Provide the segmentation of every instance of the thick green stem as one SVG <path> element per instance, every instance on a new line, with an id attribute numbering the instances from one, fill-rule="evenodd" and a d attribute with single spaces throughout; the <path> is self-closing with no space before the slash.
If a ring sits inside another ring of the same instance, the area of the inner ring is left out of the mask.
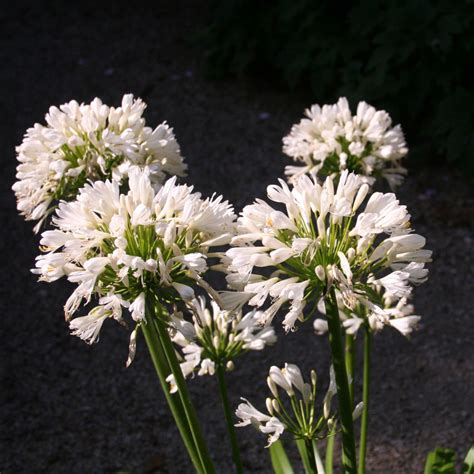
<path id="1" fill-rule="evenodd" d="M 336 425 L 334 424 L 331 430 L 328 435 L 326 447 L 325 462 L 325 466 L 326 474 L 333 474 L 333 464 L 334 446 L 336 434 Z"/>
<path id="2" fill-rule="evenodd" d="M 347 375 L 349 386 L 349 390 L 351 401 L 352 407 L 354 407 L 354 385 L 355 363 L 354 351 L 355 352 L 354 336 L 346 333 L 345 338 L 345 362 Z"/>
<path id="3" fill-rule="evenodd" d="M 317 448 L 316 441 L 314 438 L 312 441 L 312 449 L 315 461 L 316 466 L 317 474 L 325 474 L 324 466 L 321 459 L 319 452 Z"/>
<path id="4" fill-rule="evenodd" d="M 329 335 L 329 339 L 332 355 L 332 359 L 335 375 L 339 408 L 339 413 L 341 422 L 343 450 L 342 457 L 344 472 L 348 474 L 356 474 L 357 468 L 354 433 L 352 414 L 353 413 L 346 370 L 344 356 L 344 351 L 342 343 L 342 334 L 339 313 L 334 288 L 331 288 L 328 297 L 325 298 L 326 314 L 328 323 Z"/>
<path id="5" fill-rule="evenodd" d="M 318 474 L 316 460 L 314 455 L 313 446 L 311 440 L 306 439 L 302 445 L 303 447 L 304 445 L 306 459 L 307 459 L 306 473 L 307 474 L 313 473 Z"/>
<path id="6" fill-rule="evenodd" d="M 232 452 L 232 458 L 235 465 L 236 471 L 238 474 L 242 474 L 244 472 L 241 460 L 239 447 L 237 442 L 237 438 L 235 430 L 233 417 L 228 398 L 227 392 L 227 388 L 225 380 L 225 367 L 221 364 L 217 364 L 217 371 L 220 393 L 224 411 L 228 433 L 230 439 Z"/>
<path id="7" fill-rule="evenodd" d="M 364 350 L 363 373 L 363 410 L 361 418 L 360 446 L 359 449 L 359 461 L 358 474 L 365 474 L 365 468 L 367 441 L 368 422 L 369 402 L 370 363 L 371 345 L 371 336 L 369 328 L 365 328 L 364 341 Z"/>
<path id="8" fill-rule="evenodd" d="M 174 378 L 177 389 L 187 420 L 188 425 L 192 435 L 203 469 L 206 474 L 213 474 L 215 470 L 202 434 L 197 416 L 193 406 L 191 402 L 190 397 L 184 377 L 179 363 L 177 359 L 175 350 L 164 322 L 159 319 L 155 319 L 155 325 L 159 338 L 161 342 L 170 368 Z"/>
<path id="9" fill-rule="evenodd" d="M 141 326 L 150 354 L 167 401 L 188 453 L 195 468 L 198 473 L 204 473 L 191 433 L 187 424 L 185 412 L 178 394 L 171 394 L 169 390 L 169 386 L 166 380 L 171 371 L 167 362 L 165 354 L 153 323 L 153 312 L 151 315 L 147 305 L 146 318 L 146 323 Z"/>

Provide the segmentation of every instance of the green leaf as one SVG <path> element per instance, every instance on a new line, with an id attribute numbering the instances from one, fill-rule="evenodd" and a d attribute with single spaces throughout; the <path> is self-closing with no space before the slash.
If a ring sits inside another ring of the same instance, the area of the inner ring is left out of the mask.
<path id="1" fill-rule="evenodd" d="M 464 460 L 461 471 L 461 474 L 474 474 L 474 446 L 472 446 L 468 452 Z"/>
<path id="2" fill-rule="evenodd" d="M 293 474 L 294 472 L 284 448 L 282 442 L 278 440 L 269 447 L 272 465 L 275 474 Z"/>
<path id="3" fill-rule="evenodd" d="M 444 448 L 437 448 L 428 454 L 425 466 L 424 474 L 455 474 L 455 453 L 453 450 Z"/>
<path id="4" fill-rule="evenodd" d="M 305 473 L 310 474 L 314 473 L 314 470 L 311 464 L 305 443 L 305 441 L 301 439 L 295 439 L 296 444 L 305 469 Z"/>

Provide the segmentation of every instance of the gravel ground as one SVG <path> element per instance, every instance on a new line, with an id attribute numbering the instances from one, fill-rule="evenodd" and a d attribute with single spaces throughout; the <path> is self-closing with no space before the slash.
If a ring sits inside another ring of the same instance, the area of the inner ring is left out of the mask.
<path id="1" fill-rule="evenodd" d="M 89 101 L 95 96 L 116 105 L 124 92 L 133 92 L 148 102 L 147 121 L 152 125 L 166 119 L 174 128 L 190 168 L 189 181 L 205 194 L 222 193 L 239 209 L 256 196 L 265 196 L 265 187 L 281 176 L 285 161 L 281 153 L 281 139 L 308 104 L 300 97 L 273 90 L 271 84 L 252 85 L 230 81 L 215 83 L 206 80 L 201 72 L 202 52 L 191 48 L 193 29 L 206 21 L 199 6 L 178 2 L 148 10 L 134 6 L 109 11 L 85 6 L 78 10 L 59 6 L 16 7 L 14 12 L 0 14 L 2 111 L 0 142 L 3 170 L 1 177 L 2 260 L 1 287 L 2 317 L 0 355 L 1 392 L 0 473 L 110 473 L 120 471 L 186 473 L 192 471 L 169 414 L 143 343 L 131 368 L 124 369 L 128 335 L 113 325 L 105 325 L 100 343 L 91 347 L 68 335 L 61 308 L 70 289 L 65 282 L 38 284 L 28 270 L 33 266 L 37 242 L 30 225 L 17 216 L 12 191 L 16 164 L 14 150 L 27 127 L 42 119 L 49 106 L 70 100 Z M 415 229 L 427 237 L 435 256 L 429 282 L 416 290 L 415 304 L 424 321 L 421 330 L 408 340 L 387 329 L 374 342 L 371 425 L 369 436 L 368 473 L 420 473 L 428 450 L 440 445 L 455 447 L 462 455 L 474 438 L 474 354 L 472 348 L 473 269 L 472 230 L 474 203 L 472 185 L 449 170 L 413 170 L 399 195 L 412 212 Z M 328 348 L 325 340 L 314 337 L 309 325 L 281 339 L 274 349 L 242 358 L 228 383 L 234 405 L 241 395 L 261 404 L 265 396 L 265 375 L 270 365 L 287 361 L 318 369 L 323 384 L 327 382 Z M 232 472 L 223 423 L 217 407 L 217 384 L 213 378 L 198 378 L 189 384 L 220 474 Z M 250 429 L 238 431 L 247 472 L 271 472 L 262 436 Z"/>

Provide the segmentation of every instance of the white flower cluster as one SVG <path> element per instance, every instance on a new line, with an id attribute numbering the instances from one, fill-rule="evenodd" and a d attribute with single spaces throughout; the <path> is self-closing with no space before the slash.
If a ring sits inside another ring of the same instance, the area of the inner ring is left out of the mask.
<path id="1" fill-rule="evenodd" d="M 385 178 L 393 189 L 402 182 L 406 170 L 401 165 L 401 160 L 408 151 L 400 124 L 394 127 L 387 111 L 378 110 L 364 102 L 358 103 L 357 112 L 353 117 L 346 98 L 340 98 L 336 104 L 323 106 L 315 105 L 305 111 L 307 117 L 292 127 L 290 134 L 283 139 L 283 152 L 297 161 L 303 162 L 304 166 L 288 166 L 285 171 L 291 182 L 296 182 L 301 175 L 306 173 L 323 176 L 335 176 L 346 169 L 366 177 L 370 185 L 379 177 Z"/>
<path id="2" fill-rule="evenodd" d="M 207 270 L 206 259 L 209 247 L 223 245 L 229 242 L 233 234 L 235 216 L 231 206 L 219 196 L 203 200 L 199 193 L 192 193 L 192 187 L 176 184 L 176 178 L 171 178 L 155 193 L 148 168 L 142 169 L 135 167 L 129 170 L 128 194 L 121 194 L 117 182 L 96 182 L 81 189 L 75 201 L 59 203 L 53 222 L 57 229 L 43 232 L 41 241 L 42 249 L 46 254 L 38 256 L 34 273 L 40 274 L 40 280 L 51 282 L 63 276 L 78 286 L 66 302 L 65 314 L 68 321 L 84 300 L 88 304 L 94 294 L 98 297 L 98 305 L 85 316 L 74 319 L 70 324 L 73 333 L 89 343 L 95 342 L 105 319 L 110 318 L 122 322 L 122 308 L 128 308 L 134 321 L 139 323 L 144 319 L 145 298 L 148 292 L 152 293 L 158 304 L 165 305 L 194 299 L 193 283 L 202 281 L 201 275 Z"/>
<path id="3" fill-rule="evenodd" d="M 382 294 L 382 300 L 384 304 L 384 312 L 368 312 L 366 306 L 359 303 L 351 310 L 344 305 L 343 299 L 341 293 L 337 291 L 336 295 L 342 327 L 347 334 L 356 335 L 361 326 L 366 322 L 371 332 L 378 332 L 388 325 L 396 329 L 403 335 L 407 337 L 416 329 L 421 318 L 420 316 L 414 314 L 414 306 L 408 303 L 408 297 L 403 297 L 393 303 L 386 292 Z M 328 330 L 328 324 L 326 319 L 316 318 L 313 323 L 314 330 L 317 335 L 324 335 Z M 326 315 L 326 311 L 323 298 L 318 304 L 318 311 Z"/>
<path id="4" fill-rule="evenodd" d="M 268 443 L 267 447 L 276 442 L 285 430 L 289 431 L 298 439 L 312 440 L 325 438 L 335 422 L 335 417 L 331 413 L 331 401 L 336 392 L 336 384 L 333 370 L 330 371 L 331 378 L 327 393 L 324 399 L 322 413 L 316 411 L 316 391 L 317 379 L 315 370 L 311 371 L 311 383 L 305 383 L 300 370 L 296 365 L 286 363 L 284 369 L 273 366 L 270 369 L 267 383 L 273 397 L 266 398 L 266 405 L 267 413 L 260 412 L 247 400 L 243 398 L 244 403 L 239 404 L 235 414 L 241 421 L 234 426 L 241 427 L 252 425 L 263 433 L 268 434 Z M 285 405 L 280 396 L 278 388 L 282 389 L 290 399 L 289 410 Z M 354 411 L 353 417 L 357 417 L 361 411 L 363 404 L 359 404 Z"/>
<path id="5" fill-rule="evenodd" d="M 130 94 L 123 97 L 121 107 L 109 107 L 96 97 L 90 104 L 79 104 L 75 100 L 58 107 L 51 107 L 46 117 L 46 126 L 37 123 L 26 132 L 23 142 L 16 150 L 18 155 L 17 180 L 13 187 L 17 200 L 18 211 L 28 220 L 42 220 L 50 213 L 58 201 L 74 199 L 79 189 L 88 181 L 114 179 L 120 183 L 127 178 L 130 167 L 134 165 L 149 168 L 152 183 L 163 183 L 167 174 L 181 176 L 185 174 L 186 166 L 180 153 L 180 149 L 172 130 L 165 122 L 154 129 L 146 126 L 142 115 L 147 105 L 140 99 L 136 99 Z"/>
<path id="6" fill-rule="evenodd" d="M 234 366 L 233 360 L 240 355 L 251 350 L 263 350 L 265 346 L 276 343 L 276 336 L 274 330 L 271 326 L 263 328 L 259 322 L 259 312 L 254 310 L 243 315 L 241 309 L 234 312 L 222 310 L 215 301 L 211 301 L 212 312 L 207 308 L 205 299 L 201 297 L 190 302 L 189 307 L 193 310 L 192 322 L 184 320 L 181 314 L 177 313 L 172 316 L 171 325 L 175 332 L 172 341 L 180 347 L 184 357 L 184 361 L 180 363 L 184 378 L 196 373 L 200 375 L 214 375 L 217 365 L 224 367 L 228 370 L 232 370 Z M 172 374 L 168 378 L 172 393 L 177 390 Z"/>
<path id="7" fill-rule="evenodd" d="M 369 188 L 360 176 L 349 174 L 347 170 L 342 173 L 336 191 L 331 177 L 321 185 L 314 179 L 302 175 L 292 189 L 280 179 L 280 186 L 272 185 L 267 188 L 268 198 L 279 206 L 284 206 L 284 212 L 261 200 L 245 207 L 238 221 L 238 234 L 230 243 L 235 247 L 227 250 L 228 272 L 227 280 L 231 287 L 243 291 L 252 306 L 262 307 L 270 297 L 271 305 L 261 314 L 261 322 L 267 325 L 285 304 L 290 305 L 283 322 L 286 331 L 292 330 L 297 320 L 303 321 L 311 317 L 317 310 L 317 303 L 332 287 L 338 291 L 343 305 L 353 313 L 358 304 L 364 308 L 365 316 L 383 326 L 396 318 L 399 322 L 391 324 L 399 328 L 406 324 L 405 315 L 397 309 L 411 293 L 412 285 L 426 281 L 428 271 L 423 265 L 430 260 L 431 252 L 424 249 L 425 240 L 422 236 L 411 233 L 410 217 L 405 206 L 400 205 L 394 194 L 373 193 L 361 212 L 357 212 L 366 198 Z M 266 266 L 274 270 L 270 276 L 267 271 L 260 274 L 256 271 Z"/>

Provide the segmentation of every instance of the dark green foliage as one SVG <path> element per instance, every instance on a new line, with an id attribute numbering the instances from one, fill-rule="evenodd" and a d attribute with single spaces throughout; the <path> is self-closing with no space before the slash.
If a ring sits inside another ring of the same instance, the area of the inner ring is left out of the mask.
<path id="1" fill-rule="evenodd" d="M 424 474 L 455 474 L 455 458 L 456 458 L 454 450 L 443 448 L 438 448 L 428 454 L 425 467 Z"/>
<path id="2" fill-rule="evenodd" d="M 469 74 L 474 52 L 474 2 L 470 0 L 453 2 L 446 0 L 361 0 L 357 2 L 300 0 L 227 0 L 212 2 L 212 20 L 203 38 L 208 54 L 209 72 L 216 76 L 252 74 L 262 76 L 268 81 L 292 88 L 301 88 L 309 93 L 308 100 L 319 103 L 332 103 L 341 95 L 347 96 L 354 107 L 358 100 L 365 100 L 378 108 L 387 109 L 396 123 L 402 124 L 412 149 L 411 159 L 420 158 L 433 162 L 444 160 L 474 171 L 474 102 L 473 77 Z"/>

